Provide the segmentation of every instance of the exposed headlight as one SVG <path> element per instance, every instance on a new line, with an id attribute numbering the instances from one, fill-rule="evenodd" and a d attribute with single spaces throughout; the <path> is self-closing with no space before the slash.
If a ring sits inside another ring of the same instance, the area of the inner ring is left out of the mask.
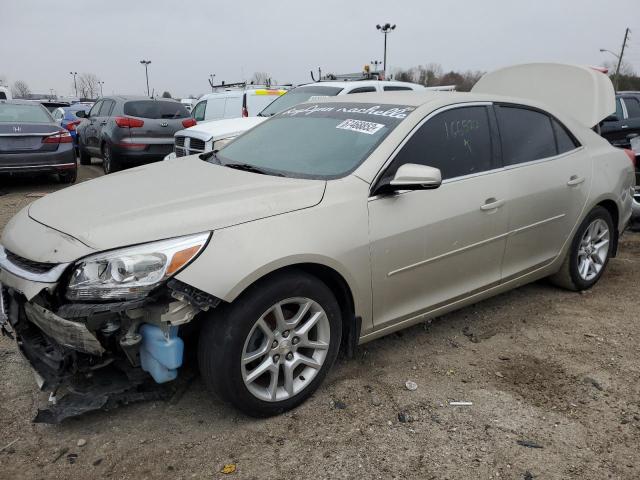
<path id="1" fill-rule="evenodd" d="M 67 290 L 66 295 L 69 300 L 127 300 L 141 298 L 158 285 L 175 274 L 193 260 L 207 243 L 211 233 L 203 233 L 124 248 L 88 256 L 76 262 Z"/>

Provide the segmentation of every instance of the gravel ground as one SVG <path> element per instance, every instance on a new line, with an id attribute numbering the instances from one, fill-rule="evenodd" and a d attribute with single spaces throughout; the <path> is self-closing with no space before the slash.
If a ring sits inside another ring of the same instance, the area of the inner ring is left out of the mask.
<path id="1" fill-rule="evenodd" d="M 340 359 L 319 391 L 307 403 L 286 415 L 264 420 L 248 419 L 210 396 L 197 378 L 177 403 L 151 402 L 88 415 L 57 426 L 31 424 L 36 408 L 46 405 L 46 395 L 37 390 L 30 370 L 7 337 L 0 340 L 0 478 L 118 478 L 127 479 L 166 478 L 319 479 L 323 478 L 516 479 L 640 479 L 640 381 L 637 284 L 640 277 L 640 234 L 627 233 L 621 242 L 620 251 L 597 286 L 583 295 L 559 290 L 541 281 L 445 316 L 428 325 L 420 325 L 360 347 L 354 360 Z M 0 185 L 0 229 L 22 207 L 35 199 L 27 195 L 59 188 L 50 179 L 10 180 Z M 100 175 L 99 166 L 81 167 L 81 181 Z M 449 401 L 470 401 L 472 406 L 450 406 Z M 408 379 L 419 387 L 413 392 L 404 387 Z"/>

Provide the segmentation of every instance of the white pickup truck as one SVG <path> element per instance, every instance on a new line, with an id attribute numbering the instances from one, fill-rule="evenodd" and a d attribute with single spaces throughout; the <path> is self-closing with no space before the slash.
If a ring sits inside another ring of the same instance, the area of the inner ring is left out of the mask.
<path id="1" fill-rule="evenodd" d="M 294 105 L 318 98 L 359 93 L 393 91 L 451 90 L 451 87 L 434 87 L 426 88 L 421 85 L 413 83 L 394 81 L 363 80 L 365 81 L 325 81 L 303 85 L 292 89 L 277 98 L 259 113 L 257 117 L 251 117 L 227 119 L 204 122 L 175 133 L 175 150 L 164 158 L 167 159 L 197 154 L 221 148 L 227 143 L 239 135 L 276 114 Z"/>

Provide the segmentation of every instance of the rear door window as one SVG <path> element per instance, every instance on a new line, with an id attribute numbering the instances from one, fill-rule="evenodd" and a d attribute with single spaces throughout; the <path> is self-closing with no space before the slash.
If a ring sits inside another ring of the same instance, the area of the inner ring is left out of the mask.
<path id="1" fill-rule="evenodd" d="M 111 100 L 104 100 L 100 109 L 98 116 L 103 117 L 107 117 L 110 115 L 114 105 L 115 105 L 115 101 Z"/>
<path id="2" fill-rule="evenodd" d="M 167 119 L 186 118 L 190 116 L 189 112 L 186 109 L 181 103 L 174 101 L 143 100 L 127 101 L 124 106 L 124 114 L 136 117 L 152 119 Z"/>
<path id="3" fill-rule="evenodd" d="M 385 174 L 385 178 L 393 177 L 396 171 L 401 165 L 409 163 L 426 165 L 440 169 L 443 180 L 478 173 L 496 168 L 494 160 L 489 119 L 487 108 L 483 106 L 455 108 L 441 113 L 428 120 L 414 133 L 400 151 Z"/>
<path id="4" fill-rule="evenodd" d="M 502 144 L 503 160 L 504 165 L 512 165 L 551 157 L 557 154 L 555 137 L 550 117 L 542 112 L 524 108 L 501 105 L 496 107 Z"/>
<path id="5" fill-rule="evenodd" d="M 575 149 L 580 145 L 572 134 L 570 134 L 566 128 L 556 120 L 552 118 L 552 123 L 557 144 L 558 155 Z"/>
<path id="6" fill-rule="evenodd" d="M 627 109 L 628 117 L 631 118 L 640 118 L 640 102 L 637 98 L 631 97 L 625 97 L 624 100 Z"/>

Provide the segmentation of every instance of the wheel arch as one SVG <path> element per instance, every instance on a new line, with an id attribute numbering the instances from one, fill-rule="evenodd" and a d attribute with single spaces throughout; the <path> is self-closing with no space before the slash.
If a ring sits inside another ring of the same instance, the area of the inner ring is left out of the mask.
<path id="1" fill-rule="evenodd" d="M 308 261 L 303 261 L 280 266 L 275 266 L 249 282 L 243 282 L 241 288 L 234 289 L 233 300 L 239 296 L 249 288 L 259 282 L 263 282 L 274 276 L 291 271 L 299 271 L 315 277 L 324 283 L 333 293 L 340 307 L 342 318 L 342 332 L 341 349 L 348 356 L 352 356 L 359 340 L 361 327 L 361 318 L 357 315 L 356 299 L 352 287 L 343 274 L 336 269 L 323 263 Z"/>
<path id="2" fill-rule="evenodd" d="M 616 202 L 610 199 L 604 199 L 595 204 L 594 208 L 598 206 L 602 207 L 608 211 L 612 218 L 613 223 L 614 227 L 614 243 L 612 253 L 612 257 L 615 257 L 617 255 L 619 235 L 620 235 L 619 229 L 619 225 L 620 215 L 618 206 Z"/>

